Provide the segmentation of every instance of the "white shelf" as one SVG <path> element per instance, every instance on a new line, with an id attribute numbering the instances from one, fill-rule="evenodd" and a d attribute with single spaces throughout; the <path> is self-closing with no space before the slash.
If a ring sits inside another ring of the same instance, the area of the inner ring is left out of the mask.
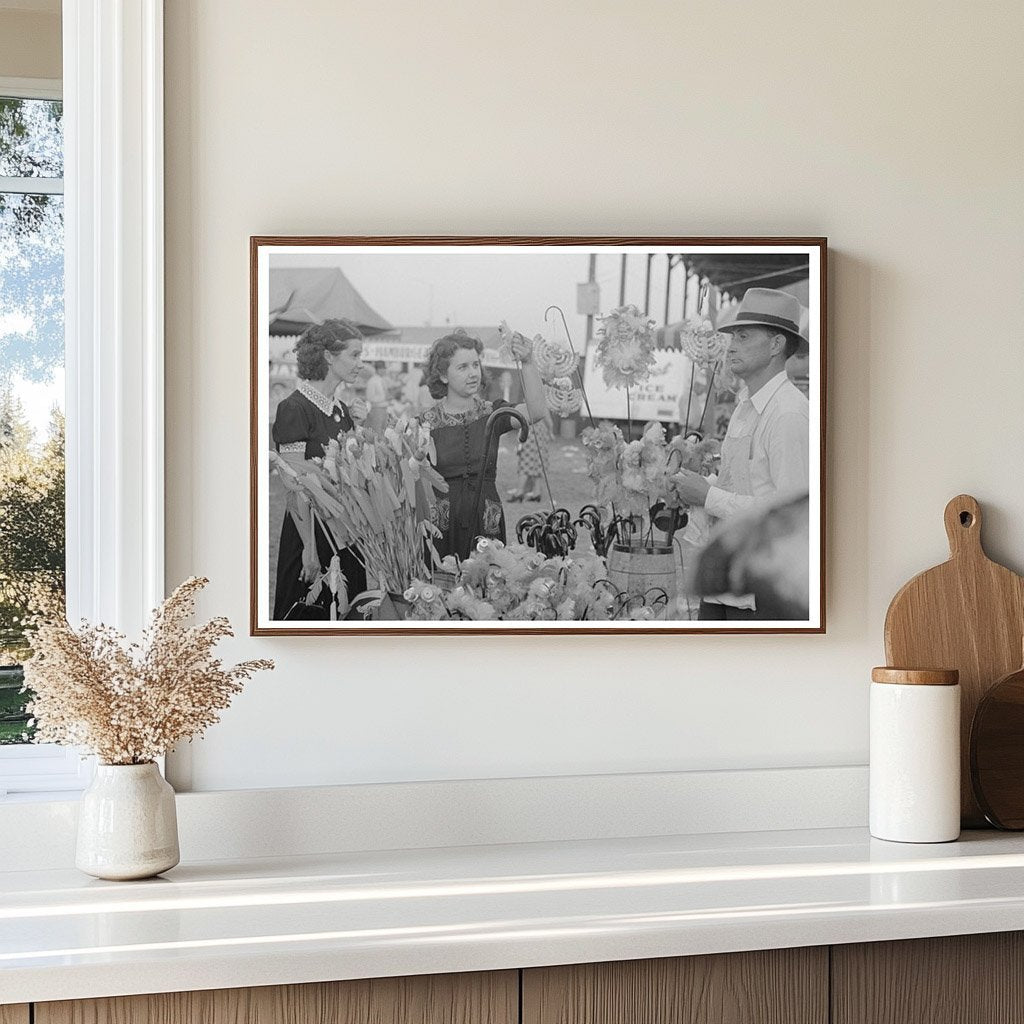
<path id="1" fill-rule="evenodd" d="M 106 884 L 65 869 L 0 873 L 0 1003 L 531 966 L 1024 929 L 1024 836 L 991 832 L 965 833 L 960 843 L 908 847 L 871 840 L 863 829 L 838 829 L 553 842 L 186 863 L 156 881 Z"/>

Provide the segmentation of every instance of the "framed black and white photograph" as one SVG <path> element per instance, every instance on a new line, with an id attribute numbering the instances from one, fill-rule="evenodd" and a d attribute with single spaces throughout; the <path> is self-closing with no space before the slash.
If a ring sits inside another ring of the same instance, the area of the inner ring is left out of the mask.
<path id="1" fill-rule="evenodd" d="M 824 632 L 824 503 L 826 242 L 819 238 L 588 238 L 252 237 L 251 242 L 251 630 L 254 635 L 379 633 Z"/>

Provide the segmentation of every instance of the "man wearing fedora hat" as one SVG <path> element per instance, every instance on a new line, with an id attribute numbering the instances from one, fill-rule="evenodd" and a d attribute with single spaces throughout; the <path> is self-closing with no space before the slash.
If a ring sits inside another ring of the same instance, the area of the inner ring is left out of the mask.
<path id="1" fill-rule="evenodd" d="M 801 305 L 796 297 L 775 289 L 749 288 L 739 304 L 719 319 L 718 329 L 731 337 L 725 359 L 727 368 L 744 382 L 722 445 L 721 470 L 716 483 L 686 469 L 675 477 L 682 500 L 703 508 L 712 516 L 722 521 L 765 506 L 777 495 L 809 492 L 809 405 L 807 397 L 789 380 L 786 371 L 787 358 L 809 349 L 800 329 Z M 742 620 L 759 618 L 752 595 L 726 594 L 702 599 L 699 614 L 701 620 Z"/>

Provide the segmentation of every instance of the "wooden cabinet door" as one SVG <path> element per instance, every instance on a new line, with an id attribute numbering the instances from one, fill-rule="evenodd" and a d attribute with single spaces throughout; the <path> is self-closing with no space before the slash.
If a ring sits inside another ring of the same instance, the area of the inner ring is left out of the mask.
<path id="1" fill-rule="evenodd" d="M 30 1019 L 29 1008 L 27 1004 L 12 1005 L 0 1006 L 0 1024 L 29 1024 Z"/>
<path id="2" fill-rule="evenodd" d="M 220 990 L 43 1003 L 35 1005 L 35 1024 L 518 1024 L 518 971 L 506 971 Z"/>
<path id="3" fill-rule="evenodd" d="M 523 972 L 523 1024 L 828 1024 L 828 948 L 818 947 L 531 969 Z"/>
<path id="4" fill-rule="evenodd" d="M 832 951 L 832 996 L 833 1024 L 978 1024 L 1013 1024 L 1024 1021 L 1024 933 L 993 933 L 987 934 L 833 946 Z"/>

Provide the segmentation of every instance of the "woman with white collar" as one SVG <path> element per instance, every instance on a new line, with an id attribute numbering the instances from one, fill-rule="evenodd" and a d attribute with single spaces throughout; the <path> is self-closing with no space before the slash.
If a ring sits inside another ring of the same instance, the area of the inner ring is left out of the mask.
<path id="1" fill-rule="evenodd" d="M 296 390 L 279 404 L 271 433 L 275 448 L 284 459 L 300 468 L 304 461 L 323 457 L 325 446 L 341 433 L 355 429 L 355 418 L 366 418 L 365 403 L 359 400 L 350 407 L 335 396 L 341 386 L 356 381 L 362 369 L 362 333 L 354 323 L 345 319 L 332 319 L 308 328 L 296 344 L 299 382 Z M 293 494 L 289 494 L 279 545 L 273 619 L 329 619 L 331 594 L 325 583 L 310 604 L 306 601 L 315 578 L 303 557 L 302 517 Z M 366 590 L 366 573 L 357 552 L 345 547 L 339 554 L 349 598 Z M 315 530 L 318 573 L 323 573 L 329 565 L 335 549 L 319 524 Z"/>

